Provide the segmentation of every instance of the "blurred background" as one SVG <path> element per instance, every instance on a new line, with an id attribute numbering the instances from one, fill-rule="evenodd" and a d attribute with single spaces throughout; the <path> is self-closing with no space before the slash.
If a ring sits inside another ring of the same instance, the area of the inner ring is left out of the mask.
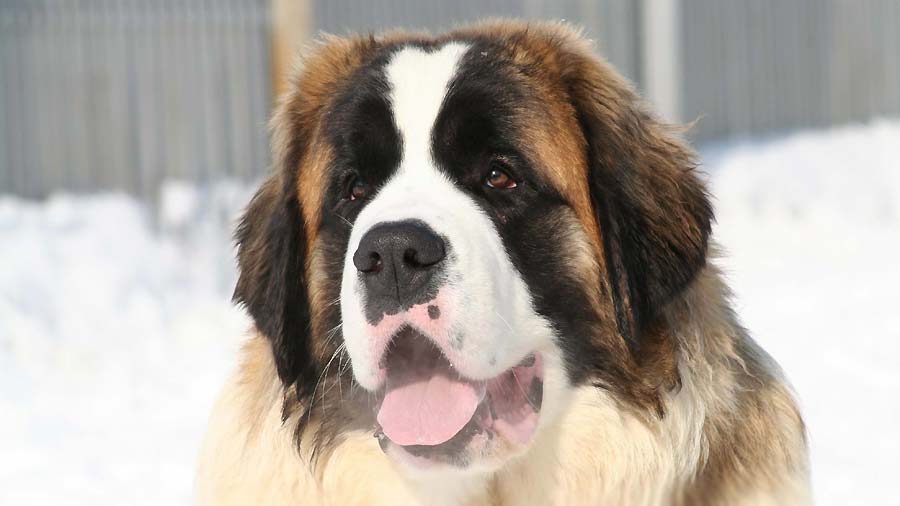
<path id="1" fill-rule="evenodd" d="M 565 20 L 578 26 L 668 121 L 694 124 L 686 135 L 698 147 L 715 201 L 721 264 L 735 290 L 737 309 L 753 335 L 779 360 L 797 390 L 809 426 L 815 496 L 821 504 L 900 504 L 894 485 L 900 441 L 900 319 L 896 289 L 900 281 L 900 2 L 893 0 L 385 0 L 0 0 L 0 504 L 189 504 L 193 463 L 209 410 L 250 322 L 229 300 L 235 277 L 231 232 L 236 218 L 270 165 L 266 121 L 296 53 L 321 32 L 344 34 L 402 27 L 435 31 L 491 16 Z"/>

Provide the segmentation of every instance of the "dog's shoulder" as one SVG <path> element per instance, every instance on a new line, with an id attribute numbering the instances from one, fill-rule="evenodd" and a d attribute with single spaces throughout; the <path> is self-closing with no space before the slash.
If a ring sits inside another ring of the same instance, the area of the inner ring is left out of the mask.
<path id="1" fill-rule="evenodd" d="M 702 272 L 680 300 L 680 306 L 672 309 L 674 327 L 681 329 L 680 339 L 682 379 L 690 382 L 689 388 L 680 390 L 678 396 L 692 395 L 693 402 L 683 403 L 696 413 L 701 445 L 697 467 L 684 493 L 684 504 L 806 504 L 810 502 L 809 491 L 806 431 L 794 393 L 777 362 L 751 338 L 737 319 L 730 302 L 731 295 L 718 268 L 711 264 Z"/>

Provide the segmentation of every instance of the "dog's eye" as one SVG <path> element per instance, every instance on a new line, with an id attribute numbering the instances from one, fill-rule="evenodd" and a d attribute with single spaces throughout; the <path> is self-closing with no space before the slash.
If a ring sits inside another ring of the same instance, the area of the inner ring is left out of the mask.
<path id="1" fill-rule="evenodd" d="M 368 192 L 368 186 L 359 176 L 355 176 L 349 182 L 346 199 L 353 201 L 364 198 Z"/>
<path id="2" fill-rule="evenodd" d="M 486 186 L 496 189 L 511 189 L 517 187 L 517 182 L 509 175 L 506 163 L 501 160 L 494 160 L 491 164 L 488 173 L 485 178 L 484 182 Z"/>

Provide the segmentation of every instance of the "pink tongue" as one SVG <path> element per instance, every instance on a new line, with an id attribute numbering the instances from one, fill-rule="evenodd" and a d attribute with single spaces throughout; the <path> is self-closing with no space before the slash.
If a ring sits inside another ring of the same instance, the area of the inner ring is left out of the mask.
<path id="1" fill-rule="evenodd" d="M 386 436 L 397 445 L 436 445 L 446 442 L 459 432 L 471 419 L 480 401 L 480 386 L 460 379 L 454 372 L 443 367 L 426 366 L 409 364 L 413 367 L 388 375 L 385 396 L 377 416 L 377 420 Z"/>

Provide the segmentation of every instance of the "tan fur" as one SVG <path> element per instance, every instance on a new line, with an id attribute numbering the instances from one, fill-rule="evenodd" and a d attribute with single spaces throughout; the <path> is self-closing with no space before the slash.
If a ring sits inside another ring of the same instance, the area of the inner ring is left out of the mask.
<path id="1" fill-rule="evenodd" d="M 306 229 L 309 245 L 313 244 L 320 220 L 321 196 L 326 167 L 331 158 L 330 147 L 322 141 L 319 120 L 335 90 L 376 48 L 376 40 L 369 38 L 357 38 L 349 39 L 327 36 L 307 52 L 298 69 L 293 73 L 289 92 L 282 96 L 271 121 L 273 154 L 276 167 L 289 167 L 298 174 L 295 180 L 299 200 L 303 203 Z"/>
<path id="2" fill-rule="evenodd" d="M 604 391 L 590 387 L 579 389 L 557 426 L 541 431 L 528 453 L 491 478 L 455 504 L 578 504 L 657 505 L 680 504 L 809 504 L 804 428 L 791 396 L 774 366 L 736 324 L 726 302 L 727 292 L 715 267 L 707 267 L 669 312 L 682 352 L 680 363 L 682 388 L 665 399 L 668 416 L 652 424 L 623 410 Z M 282 396 L 267 341 L 256 336 L 244 348 L 244 364 L 223 392 L 212 414 L 210 429 L 201 453 L 196 494 L 199 504 L 363 504 L 374 505 L 435 504 L 441 498 L 439 485 L 424 491 L 403 480 L 369 434 L 353 434 L 316 468 L 315 476 L 294 444 L 295 419 L 281 422 Z"/>
<path id="3" fill-rule="evenodd" d="M 397 472 L 369 432 L 350 432 L 311 466 L 309 438 L 296 439 L 301 409 L 292 390 L 286 393 L 278 377 L 269 340 L 259 334 L 244 346 L 242 366 L 226 386 L 214 409 L 199 461 L 196 492 L 199 504 L 409 505 L 418 504 L 613 504 L 617 505 L 808 504 L 805 428 L 788 387 L 774 362 L 744 333 L 729 307 L 729 294 L 717 269 L 708 262 L 653 319 L 640 326 L 640 348 L 629 349 L 616 324 L 613 289 L 628 297 L 626 281 L 609 282 L 611 268 L 622 270 L 622 253 L 607 251 L 591 192 L 589 157 L 599 155 L 601 167 L 615 167 L 626 159 L 638 190 L 632 196 L 652 228 L 645 231 L 662 253 L 706 254 L 706 232 L 697 225 L 703 185 L 692 175 L 693 153 L 674 133 L 643 110 L 631 87 L 591 53 L 587 43 L 563 25 L 500 21 L 461 29 L 439 38 L 397 32 L 378 38 L 328 39 L 312 51 L 272 120 L 275 163 L 286 171 L 266 183 L 251 208 L 267 211 L 288 177 L 302 206 L 306 236 L 306 263 L 314 352 L 320 359 L 335 348 L 321 322 L 325 313 L 335 309 L 323 266 L 325 254 L 316 242 L 324 178 L 333 153 L 322 138 L 319 121 L 337 87 L 382 44 L 414 40 L 436 44 L 453 37 L 495 36 L 504 39 L 506 56 L 530 71 L 518 75 L 542 99 L 520 111 L 529 153 L 570 206 L 546 225 L 566 232 L 568 262 L 585 286 L 597 287 L 589 303 L 602 323 L 588 339 L 613 356 L 604 389 L 586 385 L 572 392 L 566 411 L 538 432 L 527 453 L 491 476 L 463 478 L 452 483 L 409 481 Z M 609 144 L 595 154 L 579 127 L 579 114 L 589 117 L 603 130 L 593 134 Z M 263 270 L 262 243 L 250 242 L 241 254 L 249 269 Z M 304 435 L 315 434 L 319 420 L 313 416 L 303 428 Z M 245 288 L 258 289 L 253 276 Z"/>

